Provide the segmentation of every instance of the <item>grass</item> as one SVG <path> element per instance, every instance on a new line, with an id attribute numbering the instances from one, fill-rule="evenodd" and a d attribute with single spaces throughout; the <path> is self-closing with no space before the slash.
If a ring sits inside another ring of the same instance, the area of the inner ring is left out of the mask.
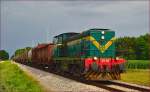
<path id="1" fill-rule="evenodd" d="M 1 62 L 0 65 L 0 92 L 43 92 L 43 91 L 42 87 L 38 84 L 38 82 L 33 79 L 33 78 L 29 76 L 23 71 L 15 64 L 12 64 L 12 63 L 8 61 L 3 61 L 5 62 Z"/>
<path id="2" fill-rule="evenodd" d="M 148 69 L 127 69 L 126 73 L 121 74 L 121 81 L 124 81 L 125 82 L 137 84 L 146 86 L 150 86 L 150 70 Z"/>
<path id="3" fill-rule="evenodd" d="M 126 68 L 129 69 L 149 69 L 150 67 L 150 61 L 148 60 L 128 60 L 126 64 Z"/>

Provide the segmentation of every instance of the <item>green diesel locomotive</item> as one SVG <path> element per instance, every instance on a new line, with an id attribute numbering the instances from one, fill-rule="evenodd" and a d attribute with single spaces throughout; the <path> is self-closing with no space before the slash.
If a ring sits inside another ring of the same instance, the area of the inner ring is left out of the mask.
<path id="1" fill-rule="evenodd" d="M 53 52 L 53 61 L 55 65 L 57 70 L 66 71 L 73 74 L 74 75 L 81 76 L 89 80 L 97 80 L 102 79 L 100 80 L 114 79 L 120 79 L 120 74 L 124 69 L 123 65 L 125 61 L 124 59 L 116 57 L 115 52 L 115 32 L 109 29 L 100 29 L 96 28 L 94 29 L 90 29 L 81 33 L 65 33 L 55 36 L 53 41 L 54 45 Z"/>

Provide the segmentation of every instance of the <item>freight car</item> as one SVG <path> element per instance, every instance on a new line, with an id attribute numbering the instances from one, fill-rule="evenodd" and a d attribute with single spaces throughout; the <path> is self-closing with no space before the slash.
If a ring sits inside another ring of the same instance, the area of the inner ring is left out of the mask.
<path id="1" fill-rule="evenodd" d="M 32 50 L 25 50 L 24 52 L 19 55 L 13 57 L 13 60 L 17 62 L 25 64 L 29 64 L 31 62 L 31 58 L 32 52 L 31 54 Z"/>
<path id="2" fill-rule="evenodd" d="M 54 43 L 46 44 L 40 44 L 34 48 L 32 50 L 31 62 L 34 64 L 37 64 L 41 66 L 48 66 L 50 70 L 56 71 L 61 73 L 66 72 L 71 74 L 75 76 L 79 76 L 87 80 L 103 80 L 120 79 L 120 75 L 123 70 L 124 72 L 124 67 L 123 67 L 125 60 L 121 58 L 116 57 L 115 52 L 115 32 L 109 29 L 100 29 L 96 28 L 94 29 L 90 29 L 81 33 L 77 33 L 71 32 L 61 34 L 54 37 L 53 42 Z"/>
<path id="3" fill-rule="evenodd" d="M 32 49 L 32 55 L 31 59 L 32 63 L 37 64 L 42 67 L 49 66 L 51 64 L 52 60 L 52 52 L 54 45 L 51 43 L 47 44 L 38 44 L 38 46 L 36 46 L 36 47 Z"/>

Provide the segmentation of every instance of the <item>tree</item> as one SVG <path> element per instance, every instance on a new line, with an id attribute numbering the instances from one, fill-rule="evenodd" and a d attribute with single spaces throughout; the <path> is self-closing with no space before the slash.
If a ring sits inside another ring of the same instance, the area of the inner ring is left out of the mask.
<path id="1" fill-rule="evenodd" d="M 136 51 L 137 59 L 149 59 L 149 54 L 148 56 L 149 52 L 149 46 L 148 39 L 144 39 L 147 37 L 143 36 L 141 36 L 136 39 L 137 40 L 136 43 Z"/>
<path id="2" fill-rule="evenodd" d="M 138 59 L 143 60 L 143 59 L 147 60 L 145 59 L 150 59 L 150 52 L 149 54 L 150 48 L 150 42 L 149 44 L 150 38 L 150 34 L 146 34 L 138 37 L 125 37 L 117 38 L 116 43 L 116 55 L 118 55 L 127 59 Z"/>
<path id="3" fill-rule="evenodd" d="M 32 49 L 31 47 L 24 47 L 26 48 L 17 49 L 13 55 L 12 57 L 14 57 L 22 54 L 26 51 L 28 51 Z"/>
<path id="4" fill-rule="evenodd" d="M 8 52 L 7 52 L 4 50 L 0 50 L 0 60 L 5 60 L 9 59 L 9 55 Z"/>

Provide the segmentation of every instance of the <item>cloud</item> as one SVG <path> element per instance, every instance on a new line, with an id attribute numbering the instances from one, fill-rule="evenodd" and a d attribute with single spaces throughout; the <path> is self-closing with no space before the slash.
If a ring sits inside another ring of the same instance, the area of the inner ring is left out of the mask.
<path id="1" fill-rule="evenodd" d="M 52 41 L 53 36 L 57 35 L 64 32 L 81 32 L 90 28 L 96 27 L 109 28 L 116 31 L 116 35 L 117 37 L 122 36 L 138 36 L 143 34 L 148 33 L 148 27 L 149 25 L 148 20 L 149 16 L 148 5 L 148 1 L 119 1 L 114 1 L 76 1 L 72 2 L 66 1 L 2 1 L 1 3 L 1 7 L 2 39 L 2 46 L 3 48 L 8 50 L 11 54 L 13 53 L 15 49 L 20 48 L 27 46 L 34 46 L 39 43 L 48 42 Z"/>

